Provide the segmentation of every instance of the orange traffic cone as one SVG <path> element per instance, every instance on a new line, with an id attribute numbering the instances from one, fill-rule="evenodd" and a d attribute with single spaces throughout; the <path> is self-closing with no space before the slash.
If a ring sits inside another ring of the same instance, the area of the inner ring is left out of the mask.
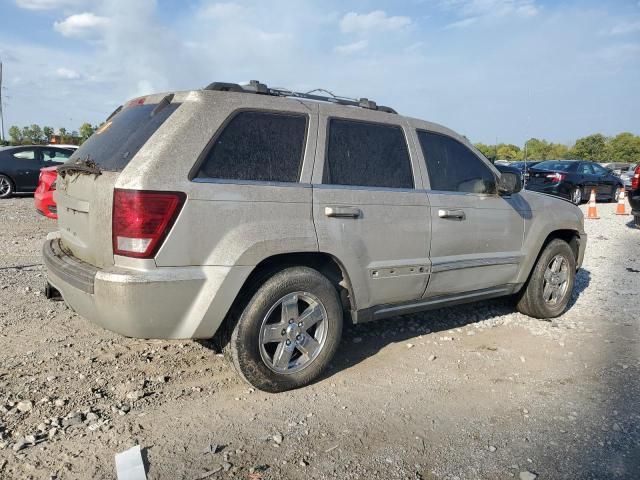
<path id="1" fill-rule="evenodd" d="M 625 192 L 624 188 L 621 188 L 616 209 L 616 215 L 628 215 L 630 214 L 626 211 L 625 198 Z"/>
<path id="2" fill-rule="evenodd" d="M 588 212 L 587 219 L 598 219 L 600 218 L 597 213 L 595 188 L 591 190 L 591 191 L 588 208 Z"/>

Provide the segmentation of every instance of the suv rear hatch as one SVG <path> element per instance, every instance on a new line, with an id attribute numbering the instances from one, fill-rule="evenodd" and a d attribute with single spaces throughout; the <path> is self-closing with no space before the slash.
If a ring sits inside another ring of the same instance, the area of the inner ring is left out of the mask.
<path id="1" fill-rule="evenodd" d="M 61 236 L 61 247 L 78 258 L 101 269 L 113 265 L 112 224 L 113 193 L 118 176 L 136 154 L 178 107 L 181 103 L 172 103 L 173 94 L 144 97 L 130 101 L 123 107 L 119 107 L 71 157 L 66 163 L 58 168 L 57 190 L 54 197 L 58 210 L 58 223 Z"/>

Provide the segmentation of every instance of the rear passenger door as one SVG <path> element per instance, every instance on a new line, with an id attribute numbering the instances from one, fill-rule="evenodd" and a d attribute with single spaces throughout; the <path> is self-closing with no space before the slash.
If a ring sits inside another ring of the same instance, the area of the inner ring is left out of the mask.
<path id="1" fill-rule="evenodd" d="M 492 170 L 487 163 L 461 141 L 447 134 L 424 130 L 417 130 L 418 143 L 426 161 L 429 202 L 431 206 L 432 236 L 430 254 L 432 273 L 425 297 L 429 297 L 483 290 L 506 285 L 514 280 L 522 260 L 521 251 L 526 217 L 531 218 L 531 210 L 519 193 L 504 198 L 497 194 L 497 173 Z"/>
<path id="2" fill-rule="evenodd" d="M 421 298 L 426 286 L 428 277 L 428 249 L 430 233 L 430 223 L 427 196 L 423 189 L 415 154 L 407 139 L 407 129 L 397 115 L 371 112 L 366 110 L 322 105 L 320 111 L 318 145 L 313 176 L 313 213 L 320 251 L 332 254 L 346 267 L 354 292 L 356 308 L 361 310 L 371 306 L 415 300 Z"/>

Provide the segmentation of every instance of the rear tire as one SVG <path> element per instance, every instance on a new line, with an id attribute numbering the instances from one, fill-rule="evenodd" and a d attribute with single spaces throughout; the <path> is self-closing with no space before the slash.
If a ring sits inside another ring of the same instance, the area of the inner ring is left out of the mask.
<path id="1" fill-rule="evenodd" d="M 571 202 L 575 204 L 576 205 L 580 205 L 582 202 L 583 194 L 582 196 L 582 191 L 581 187 L 578 186 L 573 189 L 571 193 Z"/>
<path id="2" fill-rule="evenodd" d="M 570 299 L 574 286 L 576 271 L 576 261 L 574 253 L 568 243 L 559 239 L 554 239 L 545 246 L 535 265 L 528 281 L 521 293 L 517 305 L 518 311 L 535 318 L 544 319 L 555 318 L 563 313 Z"/>
<path id="3" fill-rule="evenodd" d="M 330 363 L 340 343 L 343 321 L 342 307 L 336 289 L 330 281 L 316 270 L 306 267 L 291 267 L 274 274 L 261 285 L 246 304 L 233 330 L 225 349 L 235 368 L 246 381 L 260 390 L 276 393 L 308 385 L 320 375 Z"/>
<path id="4" fill-rule="evenodd" d="M 15 190 L 14 184 L 10 178 L 4 175 L 0 175 L 0 199 L 8 198 L 12 196 Z"/>
<path id="5" fill-rule="evenodd" d="M 640 228 L 640 215 L 635 215 L 634 218 L 634 220 L 636 228 Z"/>

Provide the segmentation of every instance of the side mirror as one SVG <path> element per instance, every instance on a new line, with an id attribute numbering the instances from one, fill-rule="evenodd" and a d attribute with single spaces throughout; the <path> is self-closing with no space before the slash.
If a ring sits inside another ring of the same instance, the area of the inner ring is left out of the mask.
<path id="1" fill-rule="evenodd" d="M 516 193 L 522 190 L 522 181 L 520 175 L 510 172 L 501 172 L 501 176 L 499 180 L 498 186 L 498 190 L 501 195 L 508 195 Z"/>

